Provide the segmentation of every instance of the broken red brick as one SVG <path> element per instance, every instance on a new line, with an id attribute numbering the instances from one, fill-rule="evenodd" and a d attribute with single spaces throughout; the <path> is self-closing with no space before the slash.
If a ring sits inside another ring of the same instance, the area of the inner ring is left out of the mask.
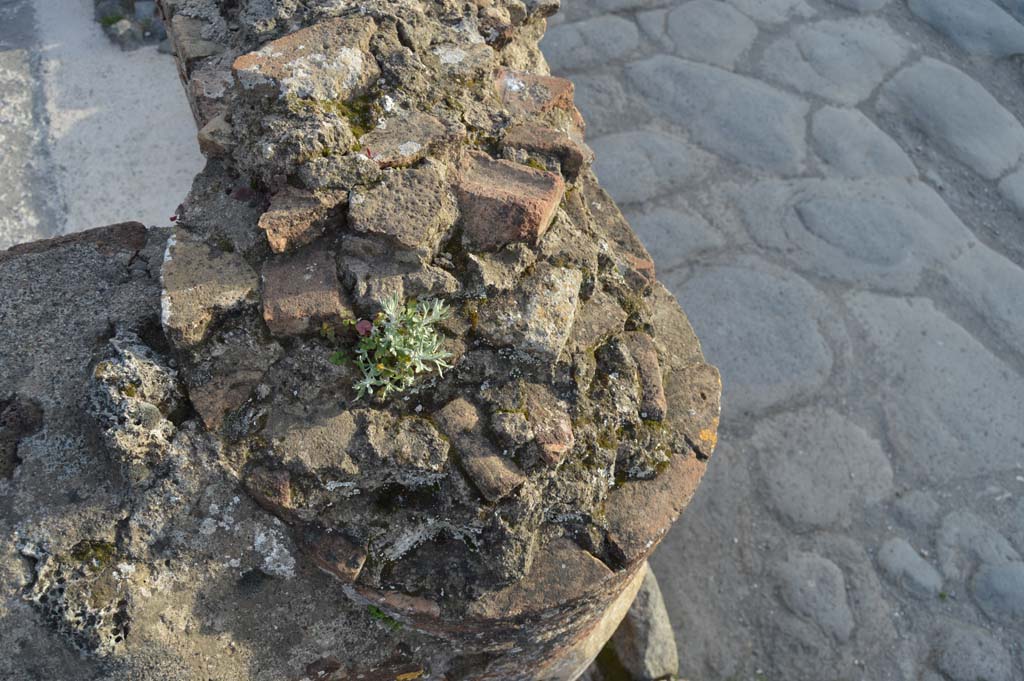
<path id="1" fill-rule="evenodd" d="M 310 243 L 323 234 L 334 217 L 334 209 L 346 199 L 346 192 L 314 192 L 288 187 L 272 196 L 270 208 L 260 217 L 258 225 L 266 233 L 269 245 L 275 253 L 281 253 Z"/>
<path id="2" fill-rule="evenodd" d="M 559 175 L 531 168 L 505 160 L 497 160 L 482 152 L 470 151 L 463 165 L 457 187 L 457 191 L 466 245 L 473 250 L 495 250 L 506 244 L 521 241 L 534 245 L 548 229 L 565 191 L 564 181 Z"/>
<path id="3" fill-rule="evenodd" d="M 505 107 L 515 115 L 533 115 L 546 113 L 554 109 L 560 109 L 570 113 L 576 110 L 573 102 L 574 86 L 572 82 L 562 78 L 533 74 L 528 72 L 505 69 L 500 69 L 495 77 L 494 84 L 498 95 Z"/>
<path id="4" fill-rule="evenodd" d="M 533 123 L 526 123 L 508 128 L 503 143 L 503 148 L 523 150 L 528 153 L 556 159 L 559 163 L 563 175 L 570 180 L 575 179 L 583 169 L 593 161 L 593 152 L 583 143 L 575 141 L 569 133 L 550 127 Z"/>
<path id="5" fill-rule="evenodd" d="M 354 314 L 351 307 L 344 298 L 337 278 L 334 254 L 322 249 L 308 248 L 295 253 L 267 260 L 263 269 L 263 318 L 273 335 L 300 335 L 316 331 L 325 323 L 336 326 Z"/>
<path id="6" fill-rule="evenodd" d="M 542 459 L 549 465 L 557 466 L 576 443 L 571 420 L 566 410 L 566 405 L 556 398 L 546 387 L 539 385 L 529 385 L 526 391 L 526 407 L 530 424 L 535 436 L 535 440 L 539 447 Z"/>

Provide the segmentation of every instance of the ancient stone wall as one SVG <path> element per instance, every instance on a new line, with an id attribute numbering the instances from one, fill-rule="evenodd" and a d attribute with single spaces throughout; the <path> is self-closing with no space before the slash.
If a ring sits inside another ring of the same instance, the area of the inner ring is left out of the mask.
<path id="1" fill-rule="evenodd" d="M 134 245 L 77 284 L 124 292 L 133 305 L 104 315 L 100 301 L 84 304 L 53 324 L 71 328 L 76 360 L 68 367 L 29 365 L 18 355 L 28 308 L 4 308 L 3 409 L 43 414 L 15 432 L 3 527 L 14 549 L 5 555 L 5 594 L 21 598 L 1 616 L 86 653 L 90 678 L 273 679 L 574 679 L 616 627 L 646 574 L 646 559 L 691 498 L 715 445 L 721 384 L 674 299 L 656 280 L 652 260 L 594 177 L 571 82 L 549 76 L 537 44 L 555 4 L 514 0 L 473 3 L 164 0 L 161 7 L 209 162 L 167 232 L 126 229 Z M 75 239 L 0 258 L 0 276 L 19 277 L 68 257 L 75 268 L 102 254 L 119 231 Z M 21 655 L 4 670 L 27 677 L 52 668 Z M 40 285 L 38 298 L 68 296 L 61 278 Z M 99 479 L 84 489 L 74 473 L 84 468 Z M 57 494 L 55 480 L 70 480 L 76 492 Z M 57 392 L 76 397 L 54 413 Z"/>

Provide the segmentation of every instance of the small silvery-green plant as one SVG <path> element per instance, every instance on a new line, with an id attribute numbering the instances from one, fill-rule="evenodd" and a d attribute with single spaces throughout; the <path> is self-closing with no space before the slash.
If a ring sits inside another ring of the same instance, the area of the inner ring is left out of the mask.
<path id="1" fill-rule="evenodd" d="M 404 302 L 396 294 L 382 302 L 382 309 L 373 322 L 366 320 L 353 322 L 359 338 L 354 349 L 354 363 L 363 376 L 353 384 L 359 398 L 375 394 L 386 397 L 393 392 L 400 392 L 412 386 L 417 375 L 437 369 L 439 375 L 452 366 L 447 361 L 452 355 L 443 348 L 443 338 L 433 326 L 450 315 L 450 309 L 440 301 Z"/>

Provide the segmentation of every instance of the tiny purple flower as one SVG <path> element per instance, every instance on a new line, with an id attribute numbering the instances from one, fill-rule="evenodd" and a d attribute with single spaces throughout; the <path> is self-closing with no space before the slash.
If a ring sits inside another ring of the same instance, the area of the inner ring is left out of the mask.
<path id="1" fill-rule="evenodd" d="M 363 319 L 358 321 L 355 326 L 356 332 L 361 336 L 369 336 L 371 333 L 373 328 L 373 324 L 368 320 Z"/>

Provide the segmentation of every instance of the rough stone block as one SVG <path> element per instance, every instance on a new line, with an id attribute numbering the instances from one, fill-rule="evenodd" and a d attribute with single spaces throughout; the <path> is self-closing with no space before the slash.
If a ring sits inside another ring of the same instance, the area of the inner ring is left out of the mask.
<path id="1" fill-rule="evenodd" d="M 240 56 L 233 63 L 232 70 L 242 92 L 284 99 L 293 98 L 323 102 L 347 100 L 362 93 L 369 85 L 375 82 L 380 73 L 375 58 L 368 52 L 370 40 L 376 29 L 374 21 L 368 17 L 350 18 L 346 17 L 326 20 L 265 44 L 260 50 Z"/>
<path id="2" fill-rule="evenodd" d="M 347 198 L 346 193 L 334 191 L 314 192 L 288 187 L 272 196 L 270 208 L 259 218 L 259 226 L 266 234 L 269 245 L 275 253 L 281 253 L 310 243 L 323 234 L 329 225 L 333 224 L 337 218 L 334 213 L 334 209 Z"/>
<path id="3" fill-rule="evenodd" d="M 202 340 L 216 315 L 235 310 L 255 302 L 259 283 L 257 275 L 238 253 L 221 251 L 206 244 L 186 230 L 178 228 L 174 231 L 168 241 L 161 273 L 163 288 L 161 300 L 163 326 L 170 337 L 186 346 L 195 345 Z"/>
<path id="4" fill-rule="evenodd" d="M 398 117 L 387 119 L 379 124 L 376 128 L 358 139 L 364 153 L 384 168 L 411 165 L 419 161 L 428 154 L 440 149 L 446 144 L 465 137 L 465 126 L 448 124 L 431 115 L 415 111 Z"/>
<path id="5" fill-rule="evenodd" d="M 452 440 L 463 467 L 486 498 L 491 501 L 496 501 L 506 496 L 527 480 L 515 463 L 501 454 L 482 433 L 478 410 L 473 404 L 462 398 L 456 398 L 433 416 L 442 431 Z"/>
<path id="6" fill-rule="evenodd" d="M 575 109 L 573 102 L 574 87 L 571 81 L 565 79 L 506 69 L 501 69 L 497 74 L 494 81 L 495 89 L 503 105 L 515 115 L 528 116 L 543 114 L 556 109 L 574 113 Z"/>
<path id="7" fill-rule="evenodd" d="M 434 163 L 413 168 L 388 171 L 380 184 L 355 190 L 351 193 L 349 201 L 349 228 L 358 233 L 382 238 L 402 249 L 418 252 L 428 258 L 434 255 L 455 221 L 455 206 L 445 189 L 445 177 Z"/>

